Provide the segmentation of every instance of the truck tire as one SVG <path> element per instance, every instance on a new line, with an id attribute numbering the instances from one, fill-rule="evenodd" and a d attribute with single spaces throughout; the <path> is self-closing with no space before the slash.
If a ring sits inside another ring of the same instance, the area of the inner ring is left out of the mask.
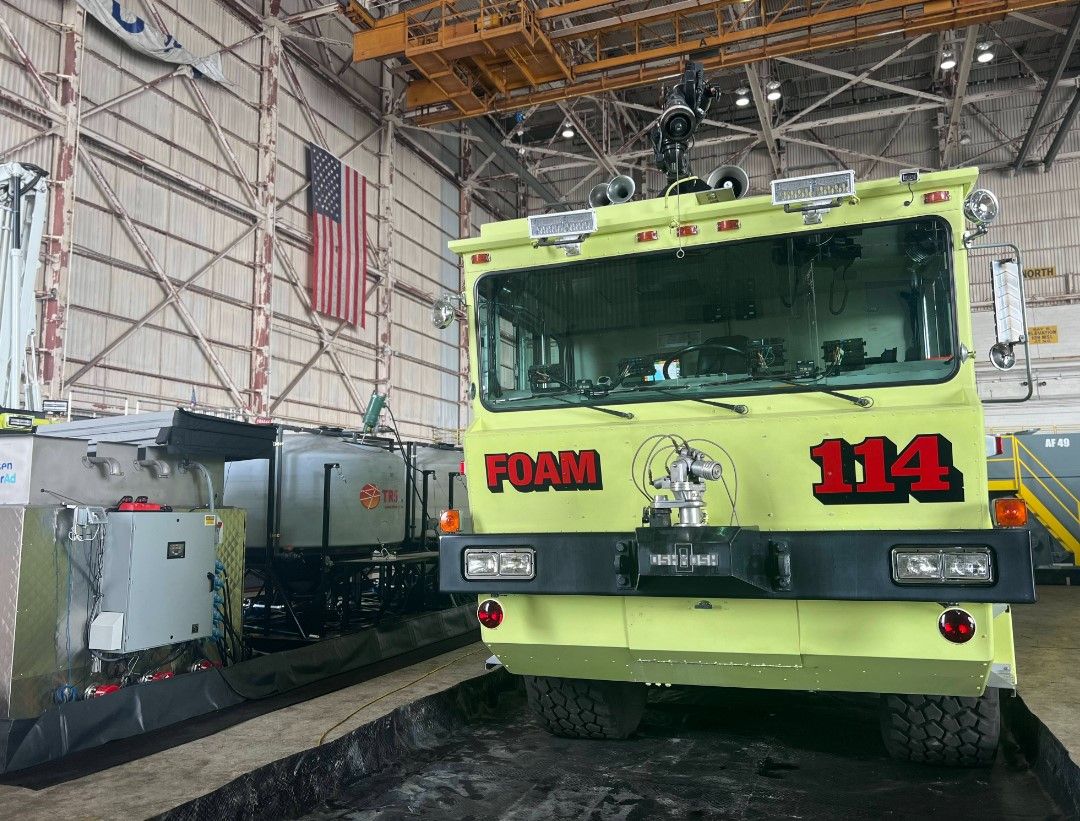
<path id="1" fill-rule="evenodd" d="M 885 747 L 894 759 L 966 767 L 990 766 L 994 761 L 1000 737 L 1001 723 L 999 690 L 990 688 L 980 697 L 964 697 L 921 695 L 882 695 L 881 729 Z"/>
<path id="2" fill-rule="evenodd" d="M 547 730 L 554 735 L 570 738 L 595 739 L 625 739 L 635 731 L 640 723 L 647 699 L 646 685 L 633 683 L 536 676 L 523 676 L 529 705 Z"/>

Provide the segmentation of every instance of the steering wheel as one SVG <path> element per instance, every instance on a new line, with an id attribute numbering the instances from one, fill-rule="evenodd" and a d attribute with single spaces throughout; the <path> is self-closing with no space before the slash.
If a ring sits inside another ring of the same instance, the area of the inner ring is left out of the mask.
<path id="1" fill-rule="evenodd" d="M 662 368 L 662 372 L 665 380 L 671 379 L 668 369 L 673 362 L 688 353 L 703 350 L 724 350 L 732 352 L 741 356 L 749 361 L 749 355 L 747 352 L 729 345 L 718 343 L 706 342 L 687 346 L 678 350 L 669 356 L 665 361 Z"/>

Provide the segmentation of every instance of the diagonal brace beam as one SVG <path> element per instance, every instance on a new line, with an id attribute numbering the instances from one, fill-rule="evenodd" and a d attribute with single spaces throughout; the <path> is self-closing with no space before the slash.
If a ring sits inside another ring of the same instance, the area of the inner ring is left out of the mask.
<path id="1" fill-rule="evenodd" d="M 1018 154 L 1013 164 L 1013 169 L 1018 171 L 1022 168 L 1032 150 L 1051 98 L 1054 94 L 1074 49 L 1080 32 L 1080 6 L 1078 6 L 1065 37 L 1065 41 L 1062 46 L 1053 72 L 1044 89 Z"/>
<path id="2" fill-rule="evenodd" d="M 179 291 L 165 271 L 119 198 L 90 154 L 80 145 L 78 149 L 80 157 L 112 210 L 117 217 L 142 258 L 157 277 L 162 287 L 171 299 L 175 309 L 218 378 L 229 394 L 237 408 L 245 409 L 245 401 L 238 388 L 204 335 L 195 319 L 179 297 Z"/>

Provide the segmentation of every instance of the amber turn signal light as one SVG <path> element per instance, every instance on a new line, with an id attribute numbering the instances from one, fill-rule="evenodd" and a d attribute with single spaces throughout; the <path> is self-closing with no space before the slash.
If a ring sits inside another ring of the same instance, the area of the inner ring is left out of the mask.
<path id="1" fill-rule="evenodd" d="M 460 531 L 461 523 L 460 511 L 456 509 L 448 509 L 441 512 L 439 520 L 439 527 L 442 532 L 448 534 L 453 534 Z"/>
<path id="2" fill-rule="evenodd" d="M 994 515 L 996 523 L 1001 527 L 1022 527 L 1026 525 L 1028 520 L 1028 507 L 1022 499 L 1011 498 L 999 498 L 994 501 Z"/>

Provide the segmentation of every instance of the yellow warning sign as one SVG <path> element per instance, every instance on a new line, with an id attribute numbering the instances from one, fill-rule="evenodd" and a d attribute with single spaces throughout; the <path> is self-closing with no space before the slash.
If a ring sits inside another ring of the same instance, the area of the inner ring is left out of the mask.
<path id="1" fill-rule="evenodd" d="M 1030 344 L 1053 344 L 1058 343 L 1058 326 L 1054 325 L 1045 325 L 1043 326 L 1033 326 L 1028 329 L 1028 340 Z"/>
<path id="2" fill-rule="evenodd" d="M 209 514 L 204 516 L 204 526 L 209 527 L 215 527 L 217 524 L 217 516 Z"/>

